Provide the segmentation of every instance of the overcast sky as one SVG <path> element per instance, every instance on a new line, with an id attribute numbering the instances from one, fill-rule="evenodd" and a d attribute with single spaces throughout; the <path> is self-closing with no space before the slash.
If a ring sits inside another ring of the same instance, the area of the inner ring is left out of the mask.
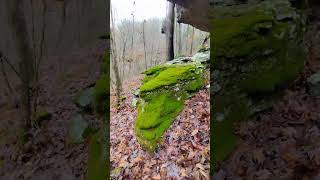
<path id="1" fill-rule="evenodd" d="M 131 13 L 134 11 L 135 16 L 135 20 L 140 21 L 151 18 L 156 17 L 165 17 L 166 13 L 167 0 L 115 0 L 111 0 L 111 8 L 112 6 L 114 10 L 114 14 L 116 22 L 117 24 L 118 22 L 124 19 L 132 19 Z M 133 3 L 135 1 L 135 5 L 134 7 Z"/>

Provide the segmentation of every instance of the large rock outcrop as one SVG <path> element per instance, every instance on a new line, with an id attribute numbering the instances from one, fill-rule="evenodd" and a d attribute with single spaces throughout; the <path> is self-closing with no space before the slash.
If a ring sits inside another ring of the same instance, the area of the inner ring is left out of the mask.
<path id="1" fill-rule="evenodd" d="M 209 32 L 212 27 L 210 20 L 212 17 L 214 9 L 218 9 L 222 6 L 232 6 L 251 3 L 259 3 L 265 0 L 167 0 L 174 3 L 177 5 L 177 18 L 178 22 L 182 23 L 189 24 L 201 30 Z M 318 8 L 319 10 L 319 1 L 315 0 L 288 0 L 293 7 L 302 8 L 309 6 L 313 9 L 314 13 L 319 13 Z"/>
<path id="2" fill-rule="evenodd" d="M 214 138 L 216 143 L 214 154 L 216 160 L 223 160 L 232 150 L 235 144 L 235 137 L 233 133 L 233 123 L 240 120 L 245 120 L 252 115 L 269 107 L 273 101 L 278 98 L 279 92 L 293 81 L 303 69 L 306 56 L 303 44 L 304 28 L 305 20 L 298 10 L 293 7 L 289 1 L 285 0 L 271 0 L 257 3 L 228 6 L 215 7 L 214 12 L 214 18 L 211 22 L 214 28 L 213 32 L 212 48 L 214 52 L 211 60 L 212 66 L 212 80 L 215 85 L 221 88 L 219 92 L 214 92 L 213 97 L 213 103 L 214 109 L 213 113 L 215 130 L 211 138 Z"/>
<path id="3" fill-rule="evenodd" d="M 169 0 L 177 5 L 177 21 L 180 23 L 190 24 L 199 29 L 203 31 L 209 31 L 209 23 L 208 19 L 210 10 L 209 12 L 210 7 L 208 6 L 209 4 L 209 0 Z"/>
<path id="4" fill-rule="evenodd" d="M 161 138 L 161 137 L 166 130 L 172 123 L 176 117 L 184 107 L 184 101 L 204 86 L 205 75 L 205 68 L 204 63 L 209 60 L 209 51 L 197 53 L 194 57 L 183 57 L 175 59 L 163 65 L 153 67 L 144 72 L 145 76 L 142 82 L 139 94 L 140 98 L 138 102 L 138 114 L 134 126 L 137 139 L 143 148 L 152 152 L 156 147 L 157 143 Z"/>
<path id="5" fill-rule="evenodd" d="M 211 160 L 216 161 L 222 161 L 230 154 L 235 146 L 236 138 L 234 134 L 233 126 L 235 122 L 248 119 L 251 116 L 269 107 L 274 100 L 278 99 L 281 94 L 281 90 L 285 88 L 295 80 L 304 67 L 306 56 L 303 40 L 305 27 L 305 16 L 302 12 L 305 6 L 304 1 L 294 0 L 217 0 L 211 3 L 207 1 L 207 22 L 202 24 L 208 24 L 202 29 L 211 32 L 211 80 L 213 84 L 211 88 L 211 94 L 213 98 L 212 115 L 212 126 L 213 130 L 211 136 L 214 145 L 211 148 Z M 189 23 L 196 27 L 200 27 L 197 18 L 203 18 L 205 13 L 199 14 L 195 13 L 188 20 L 181 18 L 182 22 Z M 181 0 L 173 1 L 190 11 L 199 8 L 197 4 L 190 8 L 193 1 Z"/>

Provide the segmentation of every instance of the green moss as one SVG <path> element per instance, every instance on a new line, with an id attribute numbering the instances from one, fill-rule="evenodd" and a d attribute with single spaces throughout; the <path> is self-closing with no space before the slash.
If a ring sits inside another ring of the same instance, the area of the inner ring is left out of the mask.
<path id="1" fill-rule="evenodd" d="M 0 167 L 2 167 L 5 163 L 6 162 L 2 159 L 0 159 Z"/>
<path id="2" fill-rule="evenodd" d="M 157 75 L 146 78 L 148 79 L 143 81 L 146 82 L 140 87 L 140 91 L 143 92 L 151 91 L 164 86 L 168 86 L 176 83 L 180 80 L 186 80 L 191 78 L 195 74 L 190 71 L 195 71 L 196 67 L 193 65 L 171 65 L 173 66 L 163 67 L 162 71 L 161 68 L 153 69 L 152 74 L 148 74 L 152 75 L 157 72 Z M 161 71 L 161 73 L 158 72 Z"/>
<path id="3" fill-rule="evenodd" d="M 204 85 L 204 81 L 201 76 L 198 76 L 197 78 L 191 81 L 186 84 L 185 90 L 189 92 L 195 92 L 202 88 Z"/>
<path id="4" fill-rule="evenodd" d="M 40 126 L 43 121 L 46 120 L 50 119 L 52 115 L 51 113 L 50 113 L 46 110 L 42 108 L 38 108 L 36 114 L 35 112 L 33 122 L 35 126 Z"/>
<path id="5" fill-rule="evenodd" d="M 49 119 L 51 117 L 51 113 L 50 113 L 47 111 L 43 109 L 41 109 L 36 113 L 35 118 L 35 120 L 38 122 L 40 122 L 44 120 Z"/>
<path id="6" fill-rule="evenodd" d="M 293 81 L 299 73 L 303 70 L 304 66 L 305 53 L 299 49 L 299 47 L 288 44 L 286 49 L 289 50 L 290 54 L 285 51 L 281 53 L 284 53 L 277 56 L 282 59 L 268 68 L 264 69 L 257 69 L 249 76 L 247 76 L 245 80 L 241 82 L 241 87 L 249 93 L 259 93 L 270 92 L 274 91 L 278 88 L 283 87 L 287 84 Z"/>
<path id="7" fill-rule="evenodd" d="M 158 140 L 162 135 L 166 129 L 170 126 L 174 119 L 183 108 L 183 99 L 180 100 L 172 94 L 166 94 L 161 94 L 153 98 L 148 102 L 143 103 L 139 103 L 138 108 L 138 114 L 137 119 L 135 123 L 135 130 L 136 134 L 140 139 L 140 144 L 143 138 L 147 142 L 142 142 L 142 144 L 146 149 L 153 150 L 155 147 Z"/>
<path id="8" fill-rule="evenodd" d="M 215 28 L 214 33 L 215 35 L 213 41 L 214 45 L 213 48 L 215 56 L 236 57 L 248 55 L 255 52 L 255 50 L 258 51 L 260 47 L 266 47 L 270 44 L 268 39 L 259 38 L 258 32 L 252 32 L 254 31 L 258 31 L 254 28 L 256 24 L 268 22 L 272 22 L 272 16 L 266 14 L 262 11 L 258 9 L 255 9 L 245 13 L 241 16 L 235 17 L 229 17 L 218 19 L 214 19 L 212 23 Z M 247 45 L 243 46 L 244 42 Z"/>
<path id="9" fill-rule="evenodd" d="M 104 180 L 108 178 L 109 174 L 108 175 L 109 170 L 107 168 L 107 162 L 108 164 L 107 157 L 107 149 L 105 145 L 103 140 L 103 136 L 102 131 L 99 131 L 91 137 L 89 147 L 89 155 L 88 159 L 87 168 L 86 180 Z"/>
<path id="10" fill-rule="evenodd" d="M 221 161 L 225 159 L 233 150 L 235 146 L 236 140 L 236 138 L 234 134 L 233 133 L 233 125 L 232 121 L 228 120 L 230 121 L 219 122 L 215 122 L 214 126 L 215 128 L 212 135 L 211 134 L 211 138 L 214 142 L 214 148 L 215 148 L 212 153 L 214 154 L 215 160 L 220 162 Z"/>
<path id="11" fill-rule="evenodd" d="M 108 74 L 110 65 L 110 54 L 107 50 L 103 56 L 101 68 L 102 74 Z"/>
<path id="12" fill-rule="evenodd" d="M 101 115 L 103 115 L 107 112 L 105 111 L 109 111 L 107 108 L 107 104 L 106 100 L 108 99 L 109 95 L 109 83 L 108 78 L 106 75 L 102 75 L 98 81 L 96 83 L 94 90 L 94 95 L 93 93 L 94 99 L 94 108 L 97 113 Z"/>
<path id="13" fill-rule="evenodd" d="M 153 75 L 157 75 L 162 71 L 165 69 L 166 69 L 170 66 L 162 65 L 157 65 L 159 66 L 155 66 L 149 69 L 142 73 L 148 76 Z"/>
<path id="14" fill-rule="evenodd" d="M 99 36 L 99 39 L 110 39 L 110 34 L 109 33 L 105 33 L 105 34 Z"/>
<path id="15" fill-rule="evenodd" d="M 216 139 L 211 158 L 220 161 L 225 160 L 235 147 L 236 137 L 233 133 L 233 125 L 238 121 L 247 120 L 258 111 L 269 106 L 271 100 L 278 96 L 278 92 L 295 79 L 304 68 L 305 53 L 302 41 L 303 39 L 304 20 L 297 11 L 293 8 L 287 0 L 270 0 L 261 2 L 243 5 L 228 6 L 215 6 L 211 22 L 211 33 L 213 37 L 210 42 L 213 52 L 211 52 L 211 67 L 216 73 L 212 80 L 221 87 L 220 91 L 214 94 L 213 108 L 213 116 L 215 117 L 219 114 L 223 114 L 225 120 L 212 123 L 214 131 L 211 135 L 211 139 Z"/>
<path id="16" fill-rule="evenodd" d="M 143 148 L 150 151 L 153 151 L 164 133 L 170 126 L 176 117 L 183 108 L 185 99 L 204 86 L 204 79 L 202 67 L 200 67 L 195 64 L 187 64 L 183 65 L 177 64 L 179 65 L 168 65 L 156 66 L 144 72 L 146 75 L 140 88 L 140 96 L 141 98 L 138 105 L 138 114 L 135 123 L 135 132 L 137 139 Z"/>

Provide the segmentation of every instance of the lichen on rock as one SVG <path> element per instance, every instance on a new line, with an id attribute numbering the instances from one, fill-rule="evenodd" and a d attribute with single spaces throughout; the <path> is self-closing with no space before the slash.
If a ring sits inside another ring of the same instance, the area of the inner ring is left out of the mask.
<path id="1" fill-rule="evenodd" d="M 245 120 L 255 113 L 270 107 L 272 100 L 276 98 L 280 90 L 294 80 L 303 69 L 305 58 L 305 50 L 303 43 L 304 26 L 305 22 L 303 15 L 296 9 L 292 7 L 288 0 L 269 0 L 267 1 L 228 6 L 218 5 L 214 7 L 211 23 L 212 28 L 211 33 L 213 40 L 211 40 L 211 46 L 213 50 L 211 65 L 213 71 L 212 78 L 215 87 L 219 87 L 219 91 L 214 92 L 213 113 L 214 130 L 211 136 L 215 141 L 215 149 L 212 154 L 217 161 L 225 159 L 235 146 L 235 136 L 233 133 L 233 125 L 235 121 Z"/>
<path id="2" fill-rule="evenodd" d="M 184 107 L 184 101 L 204 86 L 204 78 L 205 66 L 198 61 L 192 60 L 192 58 L 181 58 L 180 56 L 179 60 L 175 59 L 165 64 L 153 67 L 144 72 L 145 76 L 142 82 L 139 94 L 140 98 L 137 105 L 138 113 L 134 126 L 137 139 L 143 148 L 149 151 L 154 151 L 163 134 L 170 126 L 176 117 Z"/>

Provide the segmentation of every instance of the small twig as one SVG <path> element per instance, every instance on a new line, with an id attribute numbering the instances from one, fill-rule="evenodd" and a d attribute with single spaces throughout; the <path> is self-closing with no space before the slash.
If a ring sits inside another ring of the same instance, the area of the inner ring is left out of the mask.
<path id="1" fill-rule="evenodd" d="M 21 75 L 20 74 L 10 62 L 5 56 L 1 56 L 1 58 L 0 56 L 1 60 L 5 61 L 9 66 L 21 80 L 22 82 L 23 80 L 23 79 Z"/>
<path id="2" fill-rule="evenodd" d="M 2 68 L 1 69 L 3 76 L 8 88 L 9 92 L 13 92 L 13 89 L 10 83 L 6 72 L 5 71 L 4 63 L 2 58 L 0 58 L 1 66 Z"/>

